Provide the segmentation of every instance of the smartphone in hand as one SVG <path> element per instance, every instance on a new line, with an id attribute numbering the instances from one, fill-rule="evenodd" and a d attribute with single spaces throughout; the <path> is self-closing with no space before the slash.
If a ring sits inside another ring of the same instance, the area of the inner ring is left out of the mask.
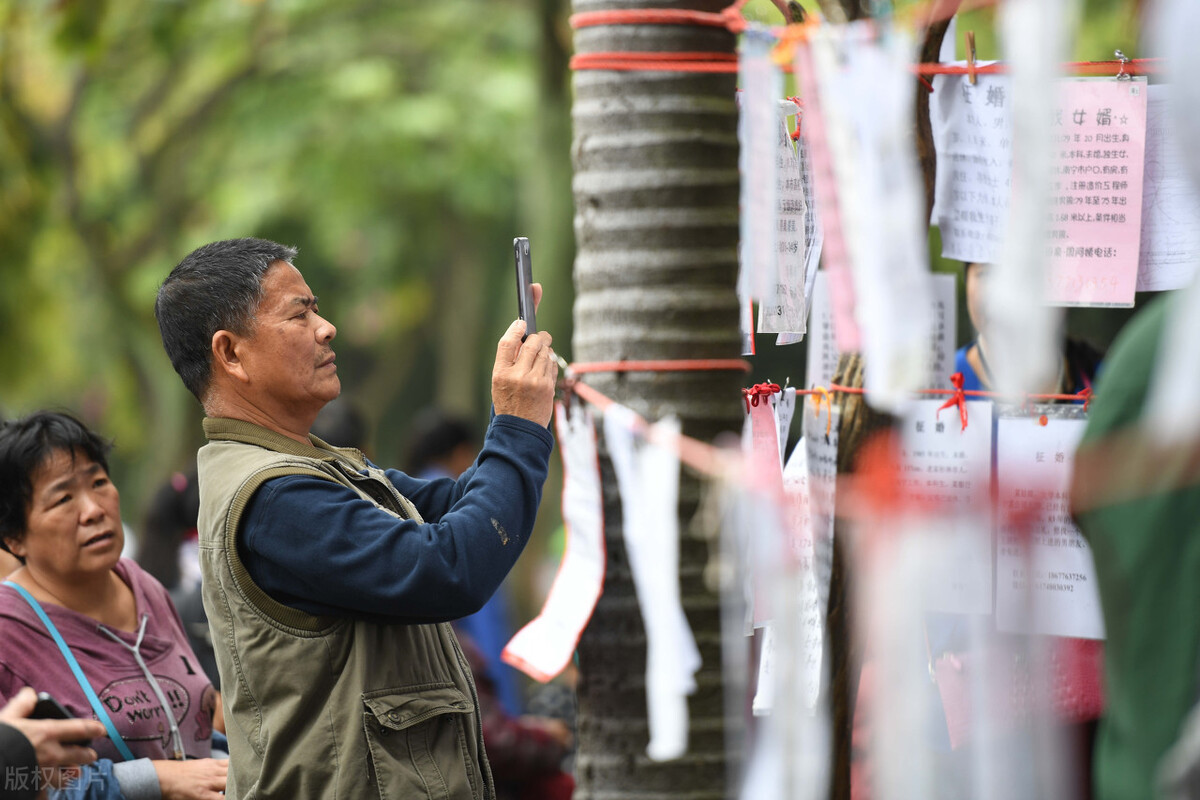
<path id="1" fill-rule="evenodd" d="M 46 692 L 38 692 L 36 703 L 28 718 L 32 719 L 69 720 L 74 718 L 53 696 Z M 85 747 L 90 746 L 90 740 L 84 740 L 67 742 L 63 744 Z"/>
<path id="2" fill-rule="evenodd" d="M 529 239 L 524 237 L 517 237 L 513 241 L 516 275 L 518 307 L 518 317 L 526 321 L 526 336 L 537 332 L 535 309 L 532 287 L 532 272 Z"/>

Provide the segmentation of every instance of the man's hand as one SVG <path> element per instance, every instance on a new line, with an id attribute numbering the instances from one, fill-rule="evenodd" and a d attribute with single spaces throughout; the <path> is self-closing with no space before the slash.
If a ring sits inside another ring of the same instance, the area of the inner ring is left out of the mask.
<path id="1" fill-rule="evenodd" d="M 209 758 L 184 761 L 156 760 L 151 762 L 156 771 L 163 800 L 223 800 L 223 794 L 226 787 L 228 761 Z"/>
<path id="2" fill-rule="evenodd" d="M 89 747 L 66 744 L 66 742 L 86 740 L 106 736 L 105 727 L 98 721 L 81 719 L 71 720 L 57 720 L 27 719 L 37 701 L 37 694 L 32 688 L 25 687 L 0 711 L 0 721 L 18 729 L 31 743 L 34 747 L 39 768 L 45 769 L 75 766 L 89 764 L 97 759 L 97 754 Z"/>
<path id="3" fill-rule="evenodd" d="M 492 398 L 496 413 L 512 415 L 527 419 L 544 427 L 548 425 L 553 411 L 554 391 L 558 367 L 551 345 L 553 337 L 547 332 L 541 331 L 521 341 L 527 324 L 522 320 L 515 320 L 498 343 L 496 360 L 492 376 Z M 541 285 L 534 284 L 535 303 L 541 303 Z"/>

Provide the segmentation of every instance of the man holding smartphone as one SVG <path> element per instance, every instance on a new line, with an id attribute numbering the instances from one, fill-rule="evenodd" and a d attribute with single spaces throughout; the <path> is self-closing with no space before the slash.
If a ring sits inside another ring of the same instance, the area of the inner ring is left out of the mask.
<path id="1" fill-rule="evenodd" d="M 393 797 L 493 798 L 472 676 L 448 622 L 480 609 L 513 566 L 532 530 L 553 441 L 548 431 L 557 369 L 548 332 L 524 335 L 525 323 L 516 320 L 499 341 L 492 379 L 493 417 L 476 463 L 460 477 L 426 481 L 374 466 L 357 450 L 333 447 L 309 434 L 318 412 L 341 391 L 331 344 L 337 329 L 319 314 L 316 298 L 293 263 L 296 250 L 255 238 L 206 244 L 186 257 L 162 283 L 155 308 L 165 348 L 177 372 L 204 407 L 207 444 L 197 454 L 201 503 L 199 525 L 204 594 L 222 686 L 231 756 L 227 792 L 231 797 L 358 797 L 365 790 Z"/>

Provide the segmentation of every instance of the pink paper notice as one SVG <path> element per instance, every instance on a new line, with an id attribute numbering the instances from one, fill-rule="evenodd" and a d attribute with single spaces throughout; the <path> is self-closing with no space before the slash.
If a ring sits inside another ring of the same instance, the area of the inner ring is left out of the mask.
<path id="1" fill-rule="evenodd" d="M 1133 306 L 1137 275 L 1141 222 L 1147 86 L 1143 79 L 1125 80 L 1082 78 L 1062 81 L 1059 105 L 1051 124 L 1057 155 L 1048 247 L 1051 260 L 1047 297 L 1050 304 L 1076 306 Z"/>

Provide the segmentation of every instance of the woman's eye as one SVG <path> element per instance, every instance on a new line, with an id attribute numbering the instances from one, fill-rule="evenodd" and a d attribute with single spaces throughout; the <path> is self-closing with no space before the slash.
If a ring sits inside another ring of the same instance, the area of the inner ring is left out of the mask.
<path id="1" fill-rule="evenodd" d="M 54 500 L 51 505 L 53 507 L 61 506 L 67 502 L 71 499 L 71 495 L 67 494 L 59 497 Z"/>

